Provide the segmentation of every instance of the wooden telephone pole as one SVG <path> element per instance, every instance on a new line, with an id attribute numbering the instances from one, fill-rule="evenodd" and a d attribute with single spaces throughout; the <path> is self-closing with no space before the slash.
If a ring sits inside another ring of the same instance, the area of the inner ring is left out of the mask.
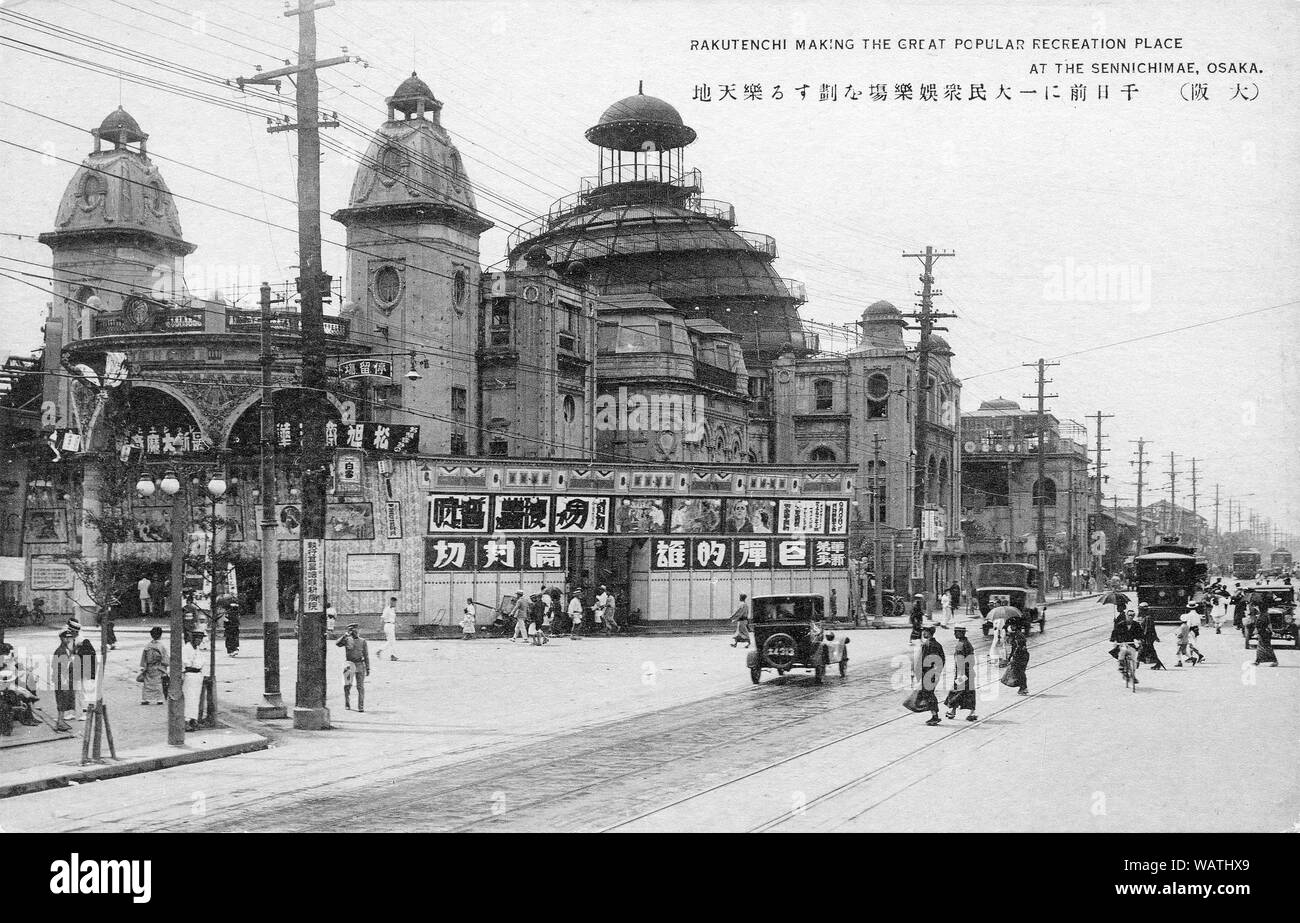
<path id="1" fill-rule="evenodd" d="M 1114 415 L 1103 414 L 1100 410 L 1089 418 L 1094 420 L 1096 428 L 1095 447 L 1095 478 L 1093 494 L 1094 506 L 1096 517 L 1096 527 L 1100 529 L 1103 506 L 1103 493 L 1102 489 L 1104 464 L 1102 458 L 1103 453 L 1110 451 L 1102 446 L 1103 439 L 1102 420 L 1113 418 Z M 1095 555 L 1093 562 L 1093 569 L 1095 584 L 1100 589 L 1101 583 L 1102 555 Z M 1089 530 L 1089 547 L 1091 547 L 1092 537 L 1091 530 Z M 1116 533 L 1118 539 L 1118 522 Z"/>
<path id="2" fill-rule="evenodd" d="M 928 562 L 922 535 L 926 497 L 926 467 L 922 453 L 929 442 L 926 435 L 929 418 L 929 355 L 931 351 L 931 335 L 933 331 L 948 329 L 935 326 L 934 320 L 956 317 L 953 313 L 934 312 L 933 297 L 943 293 L 933 287 L 933 268 L 938 259 L 955 255 L 954 251 L 939 251 L 928 245 L 923 253 L 903 253 L 904 258 L 917 258 L 922 262 L 923 271 L 919 278 L 923 287 L 916 293 L 920 300 L 916 303 L 919 310 L 907 315 L 918 323 L 908 328 L 920 330 L 917 365 L 917 395 L 914 434 L 915 465 L 913 475 L 913 520 L 917 543 L 922 550 L 921 590 L 926 593 L 926 608 L 930 609 L 928 569 Z"/>
<path id="3" fill-rule="evenodd" d="M 1137 554 L 1141 554 L 1146 544 L 1145 521 L 1144 509 L 1142 505 L 1145 473 L 1145 468 L 1152 462 L 1145 458 L 1145 450 L 1147 443 L 1146 439 L 1140 438 L 1134 443 L 1138 446 L 1136 462 L 1130 461 L 1130 465 L 1136 465 L 1137 472 L 1136 493 L 1138 536 Z"/>
<path id="4" fill-rule="evenodd" d="M 324 443 L 324 427 L 328 414 L 323 317 L 320 209 L 320 127 L 337 125 L 337 121 L 319 121 L 319 85 L 316 70 L 354 60 L 351 55 L 317 61 L 315 11 L 335 5 L 333 0 L 298 0 L 298 8 L 285 10 L 285 17 L 298 16 L 299 36 L 299 63 L 237 80 L 240 89 L 249 84 L 277 84 L 278 77 L 296 78 L 296 124 L 273 125 L 268 131 L 297 131 L 298 175 L 297 183 L 302 365 L 301 387 L 305 395 L 301 457 L 303 477 L 300 570 L 301 609 L 298 625 L 298 672 L 293 717 L 295 729 L 317 730 L 330 727 L 326 696 L 326 644 L 324 618 L 324 550 L 326 495 L 330 458 Z M 278 642 L 275 648 L 278 687 Z"/>
<path id="5" fill-rule="evenodd" d="M 1045 400 L 1060 397 L 1055 394 L 1045 394 L 1045 386 L 1053 380 L 1045 378 L 1046 368 L 1060 366 L 1058 362 L 1048 362 L 1041 358 L 1035 363 L 1026 363 L 1022 365 L 1037 369 L 1037 395 L 1022 395 L 1026 398 L 1036 398 L 1037 403 L 1036 420 L 1037 444 L 1037 493 L 1031 488 L 1031 500 L 1036 506 L 1036 560 L 1039 584 L 1038 589 L 1040 599 L 1046 599 L 1047 578 L 1046 573 L 1048 560 L 1046 546 L 1045 509 L 1046 505 L 1046 453 Z"/>

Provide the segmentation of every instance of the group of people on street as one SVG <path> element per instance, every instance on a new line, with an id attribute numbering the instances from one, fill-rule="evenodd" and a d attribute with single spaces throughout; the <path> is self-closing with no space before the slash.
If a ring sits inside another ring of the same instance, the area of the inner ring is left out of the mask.
<path id="1" fill-rule="evenodd" d="M 934 625 L 921 628 L 919 642 L 913 642 L 913 673 L 916 679 L 915 687 L 904 701 L 904 707 L 915 712 L 930 712 L 930 717 L 925 723 L 931 726 L 940 726 L 940 691 L 944 681 L 947 659 L 943 646 L 937 639 Z M 951 685 L 943 701 L 946 719 L 954 719 L 958 711 L 967 711 L 966 721 L 977 721 L 977 688 L 975 651 L 967 636 L 967 626 L 954 625 L 954 660 Z M 1027 667 L 1030 659 L 1026 634 L 1019 622 L 1012 620 L 1005 628 L 1006 657 L 999 659 L 997 666 L 1003 670 L 999 683 L 1017 689 L 1018 695 L 1027 695 Z"/>
<path id="2" fill-rule="evenodd" d="M 616 596 L 602 584 L 590 607 L 584 604 L 582 592 L 570 593 L 567 605 L 561 606 L 562 590 L 544 587 L 527 599 L 522 590 L 502 600 L 494 626 L 503 631 L 511 631 L 511 641 L 521 641 L 538 646 L 548 643 L 553 633 L 567 631 L 571 640 L 579 640 L 582 636 L 589 612 L 596 632 L 614 634 L 622 630 L 616 615 Z M 472 599 L 467 599 L 462 626 L 467 626 L 473 618 L 473 608 L 481 605 Z M 465 637 L 473 636 L 473 628 L 465 628 Z"/>

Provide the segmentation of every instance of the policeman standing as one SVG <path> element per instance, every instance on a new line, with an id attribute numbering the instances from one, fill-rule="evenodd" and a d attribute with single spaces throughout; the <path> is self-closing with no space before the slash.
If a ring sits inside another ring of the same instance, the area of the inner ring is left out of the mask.
<path id="1" fill-rule="evenodd" d="M 344 682 L 345 708 L 351 709 L 351 692 L 354 681 L 357 687 L 358 697 L 358 712 L 364 712 L 365 686 L 365 679 L 370 670 L 370 665 L 367 642 L 358 635 L 358 623 L 350 623 L 346 634 L 339 638 L 335 645 L 345 648 Z"/>

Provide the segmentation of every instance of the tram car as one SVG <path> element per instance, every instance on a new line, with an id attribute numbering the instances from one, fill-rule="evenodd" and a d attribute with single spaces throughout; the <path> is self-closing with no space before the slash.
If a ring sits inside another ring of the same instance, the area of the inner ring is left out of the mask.
<path id="1" fill-rule="evenodd" d="M 985 634 L 992 625 L 987 622 L 990 611 L 1000 606 L 1011 606 L 1020 611 L 1027 623 L 1037 622 L 1041 634 L 1045 630 L 1046 604 L 1039 597 L 1038 585 L 1039 577 L 1038 569 L 1032 565 L 1018 562 L 979 563 L 976 567 L 976 581 L 975 596 L 979 610 L 986 623 Z"/>
<path id="2" fill-rule="evenodd" d="M 1180 622 L 1187 610 L 1188 601 L 1195 599 L 1198 589 L 1208 570 L 1207 564 L 1197 559 L 1194 547 L 1181 544 L 1176 536 L 1166 536 L 1158 543 L 1147 547 L 1145 553 L 1137 556 L 1135 560 L 1136 577 L 1134 586 L 1138 604 L 1147 603 L 1149 612 L 1157 622 Z"/>
<path id="3" fill-rule="evenodd" d="M 825 602 L 820 594 L 786 594 L 752 597 L 750 603 L 751 625 L 755 648 L 747 652 L 747 663 L 752 683 L 759 684 L 763 669 L 773 669 L 780 675 L 795 669 L 811 669 L 816 683 L 820 684 L 828 668 L 836 665 L 840 676 L 846 676 L 848 667 L 847 636 L 824 628 Z"/>
<path id="4" fill-rule="evenodd" d="M 1232 566 L 1233 578 L 1237 580 L 1254 580 L 1258 575 L 1262 558 L 1261 553 L 1256 549 L 1252 548 L 1244 551 L 1234 552 L 1232 560 Z"/>
<path id="5" fill-rule="evenodd" d="M 1293 564 L 1292 555 L 1286 548 L 1274 549 L 1269 558 L 1269 576 L 1277 578 L 1287 577 L 1292 575 Z"/>

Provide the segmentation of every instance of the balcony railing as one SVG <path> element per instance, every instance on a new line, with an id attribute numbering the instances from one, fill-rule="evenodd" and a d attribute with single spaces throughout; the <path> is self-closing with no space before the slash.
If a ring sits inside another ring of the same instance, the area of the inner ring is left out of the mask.
<path id="1" fill-rule="evenodd" d="M 787 290 L 791 298 L 795 299 L 798 303 L 803 303 L 807 301 L 805 284 L 800 281 L 782 277 L 781 281 Z"/>
<path id="2" fill-rule="evenodd" d="M 146 327 L 131 322 L 122 312 L 95 315 L 92 322 L 92 336 L 107 336 L 142 333 L 162 333 L 199 330 L 205 329 L 205 311 L 201 308 L 174 308 L 155 313 Z"/>
<path id="3" fill-rule="evenodd" d="M 753 249 L 772 259 L 777 258 L 777 249 L 775 240 L 769 235 L 739 230 L 734 232 Z"/>
<path id="4" fill-rule="evenodd" d="M 227 330 L 231 332 L 259 332 L 261 327 L 261 311 L 227 311 L 226 318 Z M 301 314 L 296 312 L 273 312 L 271 320 L 272 333 L 282 335 L 299 335 L 301 331 Z M 349 335 L 350 325 L 348 320 L 338 317 L 326 316 L 323 321 L 324 335 L 332 339 L 346 339 Z"/>
<path id="5" fill-rule="evenodd" d="M 702 384 L 731 391 L 739 390 L 737 373 L 727 369 L 696 360 L 695 365 L 696 380 Z"/>

